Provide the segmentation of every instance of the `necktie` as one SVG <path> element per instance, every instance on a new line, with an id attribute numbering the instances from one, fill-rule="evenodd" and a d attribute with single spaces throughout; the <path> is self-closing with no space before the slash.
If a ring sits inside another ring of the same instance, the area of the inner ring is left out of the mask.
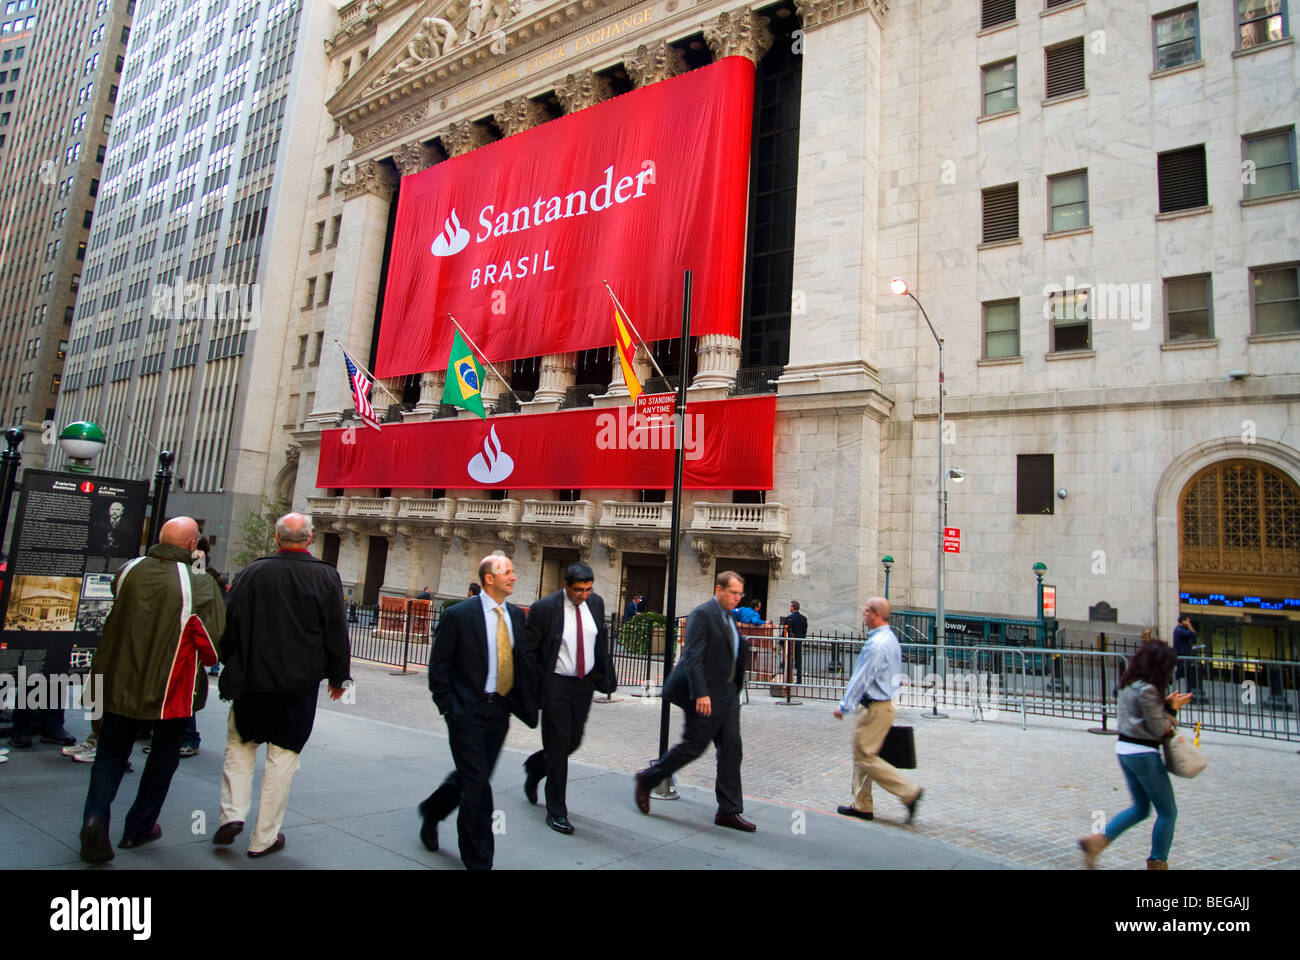
<path id="1" fill-rule="evenodd" d="M 498 675 L 497 680 L 496 692 L 501 695 L 509 693 L 513 686 L 513 659 L 509 633 L 505 621 L 504 610 L 499 606 L 494 609 L 498 616 L 496 643 Z"/>
<path id="2" fill-rule="evenodd" d="M 576 643 L 577 648 L 576 661 L 577 665 L 576 674 L 578 678 L 584 677 L 586 673 L 585 660 L 585 646 L 583 636 L 583 629 L 582 612 L 580 606 L 575 605 Z"/>

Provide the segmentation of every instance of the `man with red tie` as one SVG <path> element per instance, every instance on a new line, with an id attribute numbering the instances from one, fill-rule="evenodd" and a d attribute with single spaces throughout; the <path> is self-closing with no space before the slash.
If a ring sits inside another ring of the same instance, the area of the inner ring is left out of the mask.
<path id="1" fill-rule="evenodd" d="M 593 593 L 594 574 L 586 563 L 575 563 L 566 570 L 565 587 L 536 602 L 530 609 L 525 630 L 528 649 L 536 651 L 540 681 L 540 699 L 543 748 L 526 759 L 524 792 L 530 803 L 537 803 L 537 787 L 542 779 L 546 779 L 546 825 L 565 836 L 575 832 L 567 817 L 566 798 L 568 759 L 580 746 L 594 692 L 611 693 L 617 688 L 617 679 L 610 651 L 602 597 Z"/>

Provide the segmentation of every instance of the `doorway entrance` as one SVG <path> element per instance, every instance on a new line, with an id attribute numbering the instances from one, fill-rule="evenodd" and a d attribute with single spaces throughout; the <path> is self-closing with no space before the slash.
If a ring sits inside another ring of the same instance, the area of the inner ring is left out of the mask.
<path id="1" fill-rule="evenodd" d="M 384 582 L 388 544 L 387 538 L 382 536 L 370 536 L 367 554 L 367 559 L 362 599 L 363 606 L 376 606 Z"/>
<path id="2" fill-rule="evenodd" d="M 759 600 L 761 604 L 759 612 L 765 622 L 779 623 L 779 617 L 785 611 L 778 611 L 775 617 L 768 607 L 768 593 L 770 570 L 769 561 L 743 558 L 731 558 L 719 556 L 715 559 L 714 576 L 728 569 L 740 575 L 744 580 L 744 594 L 740 604 L 747 606 L 754 600 Z"/>
<path id="3" fill-rule="evenodd" d="M 624 557 L 617 609 L 621 618 L 629 600 L 639 593 L 644 596 L 645 610 L 664 614 L 667 566 L 666 558 L 657 555 L 626 553 Z"/>

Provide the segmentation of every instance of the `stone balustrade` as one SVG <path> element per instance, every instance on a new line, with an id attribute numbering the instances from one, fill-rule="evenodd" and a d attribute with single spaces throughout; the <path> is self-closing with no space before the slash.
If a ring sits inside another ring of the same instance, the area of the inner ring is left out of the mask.
<path id="1" fill-rule="evenodd" d="M 557 501 L 526 499 L 522 501 L 522 507 L 521 524 L 577 526 L 588 527 L 594 526 L 596 511 L 596 504 L 587 500 L 571 501 Z"/>
<path id="2" fill-rule="evenodd" d="M 652 503 L 613 501 L 602 501 L 599 526 L 644 529 L 667 529 L 671 528 L 672 502 Z"/>
<path id="3" fill-rule="evenodd" d="M 509 499 L 497 500 L 465 498 L 460 498 L 457 502 L 456 518 L 457 522 L 476 522 L 502 524 L 514 524 L 519 521 L 522 504 L 519 500 Z"/>
<path id="4" fill-rule="evenodd" d="M 397 517 L 403 520 L 449 521 L 456 516 L 457 502 L 454 498 L 438 498 L 434 499 L 402 497 L 399 501 Z"/>
<path id="5" fill-rule="evenodd" d="M 380 498 L 376 497 L 352 497 L 348 509 L 348 516 L 354 517 L 394 518 L 397 514 L 399 503 L 398 499 L 393 497 Z"/>
<path id="6" fill-rule="evenodd" d="M 329 518 L 341 518 L 347 515 L 351 498 L 343 497 L 307 497 L 307 512 L 314 519 Z"/>
<path id="7" fill-rule="evenodd" d="M 787 509 L 781 503 L 746 504 L 697 502 L 694 506 L 694 513 L 690 529 L 717 532 L 787 533 Z"/>

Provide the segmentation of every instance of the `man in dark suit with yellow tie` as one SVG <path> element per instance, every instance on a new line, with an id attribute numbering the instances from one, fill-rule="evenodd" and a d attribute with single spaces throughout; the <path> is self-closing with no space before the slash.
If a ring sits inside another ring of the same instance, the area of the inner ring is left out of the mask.
<path id="1" fill-rule="evenodd" d="M 530 651 L 535 649 L 540 682 L 541 722 L 543 749 L 531 755 L 525 763 L 525 794 L 530 803 L 537 803 L 537 786 L 544 777 L 548 827 L 568 836 L 575 830 L 567 818 L 566 788 L 569 756 L 579 749 L 594 692 L 611 693 L 617 689 L 617 679 L 610 651 L 602 597 L 593 592 L 594 575 L 587 563 L 574 563 L 567 569 L 563 588 L 537 601 L 530 609 L 525 633 Z"/>
<path id="2" fill-rule="evenodd" d="M 450 748 L 456 769 L 418 808 L 423 821 L 419 837 L 430 851 L 438 850 L 437 824 L 459 805 L 457 824 L 460 855 L 467 869 L 492 869 L 494 850 L 492 826 L 493 805 L 490 778 L 505 738 L 512 713 L 531 727 L 536 727 L 535 671 L 523 637 L 525 626 L 523 610 L 504 601 L 512 592 L 516 577 L 509 557 L 491 554 L 478 566 L 483 592 L 448 609 L 439 621 L 430 657 L 429 684 L 434 702 L 447 723 Z"/>
<path id="3" fill-rule="evenodd" d="M 647 769 L 636 773 L 635 802 L 642 813 L 650 813 L 650 791 L 660 782 L 700 756 L 711 742 L 717 746 L 717 775 L 715 789 L 718 805 L 714 824 L 753 833 L 757 826 L 744 818 L 740 772 L 742 753 L 739 718 L 740 695 L 748 659 L 748 644 L 739 635 L 732 614 L 743 594 L 744 580 L 731 570 L 717 574 L 714 598 L 698 606 L 687 618 L 683 656 L 664 684 L 663 696 L 687 712 L 682 740 Z"/>

